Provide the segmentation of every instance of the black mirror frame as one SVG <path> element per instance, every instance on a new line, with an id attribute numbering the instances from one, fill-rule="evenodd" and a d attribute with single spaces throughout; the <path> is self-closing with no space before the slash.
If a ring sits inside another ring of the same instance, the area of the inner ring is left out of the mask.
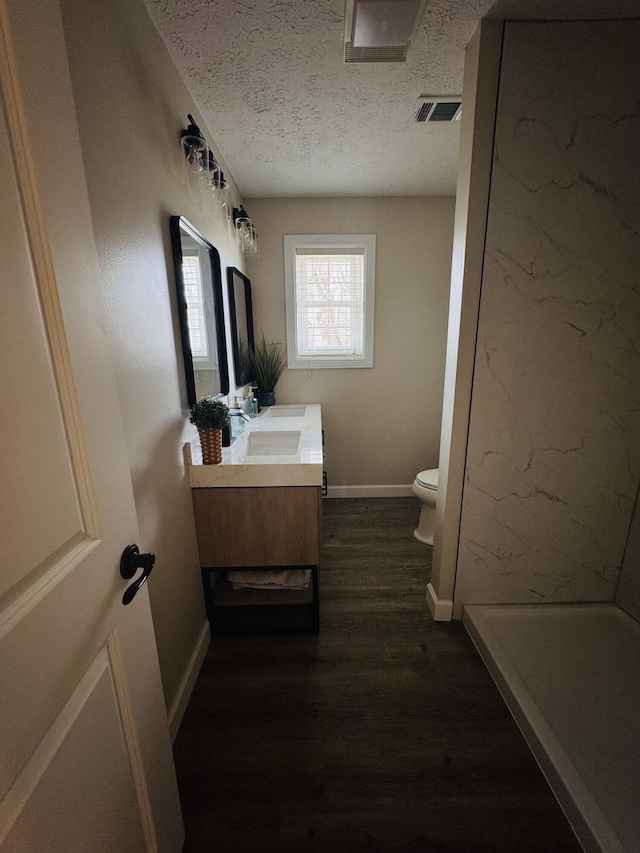
<path id="1" fill-rule="evenodd" d="M 235 267 L 227 267 L 227 278 L 230 312 L 230 319 L 232 339 L 232 348 L 237 388 L 250 383 L 254 378 L 250 373 L 241 375 L 240 352 L 240 344 L 238 332 L 238 324 L 235 293 L 236 282 L 235 277 L 239 278 L 244 285 L 248 346 L 251 351 L 254 347 L 254 335 L 251 288 L 251 280 Z"/>
<path id="2" fill-rule="evenodd" d="M 193 360 L 190 343 L 187 313 L 187 302 L 185 296 L 182 268 L 182 254 L 181 231 L 185 232 L 208 251 L 211 266 L 216 340 L 221 390 L 214 396 L 223 396 L 229 393 L 229 378 L 224 317 L 224 310 L 220 256 L 216 248 L 208 241 L 182 216 L 170 216 L 170 225 L 172 251 L 176 283 L 178 311 L 181 333 L 182 349 L 184 358 L 187 398 L 190 407 L 197 401 Z"/>

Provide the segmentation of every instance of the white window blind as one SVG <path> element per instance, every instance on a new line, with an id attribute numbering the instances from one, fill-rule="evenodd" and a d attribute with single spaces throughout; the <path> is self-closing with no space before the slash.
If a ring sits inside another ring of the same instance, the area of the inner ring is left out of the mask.
<path id="1" fill-rule="evenodd" d="M 296 276 L 297 330 L 298 356 L 303 359 L 341 357 L 362 358 L 364 353 L 365 324 L 364 311 L 364 252 L 337 254 L 329 251 L 308 253 L 300 249 L 296 254 Z"/>
<path id="2" fill-rule="evenodd" d="M 206 328 L 203 290 L 201 276 L 200 259 L 197 253 L 190 255 L 183 253 L 182 265 L 185 296 L 187 304 L 187 318 L 192 356 L 195 359 L 208 359 L 208 346 Z"/>
<path id="3" fill-rule="evenodd" d="M 290 368 L 309 369 L 343 367 L 371 367 L 373 363 L 373 294 L 375 247 L 375 235 L 287 235 L 285 239 L 285 261 L 287 293 L 287 320 L 288 364 Z"/>

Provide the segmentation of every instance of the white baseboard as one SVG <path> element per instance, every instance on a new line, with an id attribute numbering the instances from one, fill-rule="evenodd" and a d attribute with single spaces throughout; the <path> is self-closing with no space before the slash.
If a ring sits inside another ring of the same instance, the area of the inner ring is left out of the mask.
<path id="1" fill-rule="evenodd" d="M 453 610 L 453 600 L 439 599 L 431 583 L 428 583 L 426 597 L 429 609 L 435 621 L 451 621 Z"/>
<path id="2" fill-rule="evenodd" d="M 327 492 L 327 498 L 349 498 L 372 497 L 405 497 L 413 495 L 411 484 L 405 485 L 399 485 L 367 485 L 345 486 L 329 486 Z"/>
<path id="3" fill-rule="evenodd" d="M 174 700 L 168 714 L 169 729 L 172 744 L 178 732 L 198 675 L 210 643 L 210 626 L 207 619 L 202 627 L 197 641 Z"/>

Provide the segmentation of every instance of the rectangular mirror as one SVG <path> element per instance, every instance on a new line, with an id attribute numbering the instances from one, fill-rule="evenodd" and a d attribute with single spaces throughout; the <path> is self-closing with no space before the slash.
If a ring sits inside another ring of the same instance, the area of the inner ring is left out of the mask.
<path id="1" fill-rule="evenodd" d="M 220 254 L 184 217 L 172 216 L 170 222 L 171 234 L 187 391 L 189 406 L 204 396 L 215 396 L 227 394 L 229 390 L 228 366 L 225 342 Z"/>
<path id="2" fill-rule="evenodd" d="M 251 289 L 250 279 L 234 267 L 228 267 L 227 272 L 234 365 L 236 378 L 236 383 L 238 387 L 248 384 L 253 379 L 248 358 L 249 351 L 253 349 L 254 341 Z"/>

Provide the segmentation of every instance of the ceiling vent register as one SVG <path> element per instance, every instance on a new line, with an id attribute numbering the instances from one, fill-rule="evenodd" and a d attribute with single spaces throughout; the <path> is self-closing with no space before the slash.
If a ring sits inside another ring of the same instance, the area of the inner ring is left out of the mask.
<path id="1" fill-rule="evenodd" d="M 344 62 L 405 62 L 412 39 L 416 36 L 427 0 L 346 0 L 345 15 Z"/>
<path id="2" fill-rule="evenodd" d="M 433 122 L 455 122 L 460 121 L 462 109 L 462 100 L 460 96 L 433 96 L 423 95 L 418 100 L 413 115 L 414 121 L 418 123 Z"/>
<path id="3" fill-rule="evenodd" d="M 408 50 L 408 46 L 392 47 L 356 47 L 351 44 L 345 43 L 344 58 L 345 63 L 366 62 L 405 62 Z"/>

